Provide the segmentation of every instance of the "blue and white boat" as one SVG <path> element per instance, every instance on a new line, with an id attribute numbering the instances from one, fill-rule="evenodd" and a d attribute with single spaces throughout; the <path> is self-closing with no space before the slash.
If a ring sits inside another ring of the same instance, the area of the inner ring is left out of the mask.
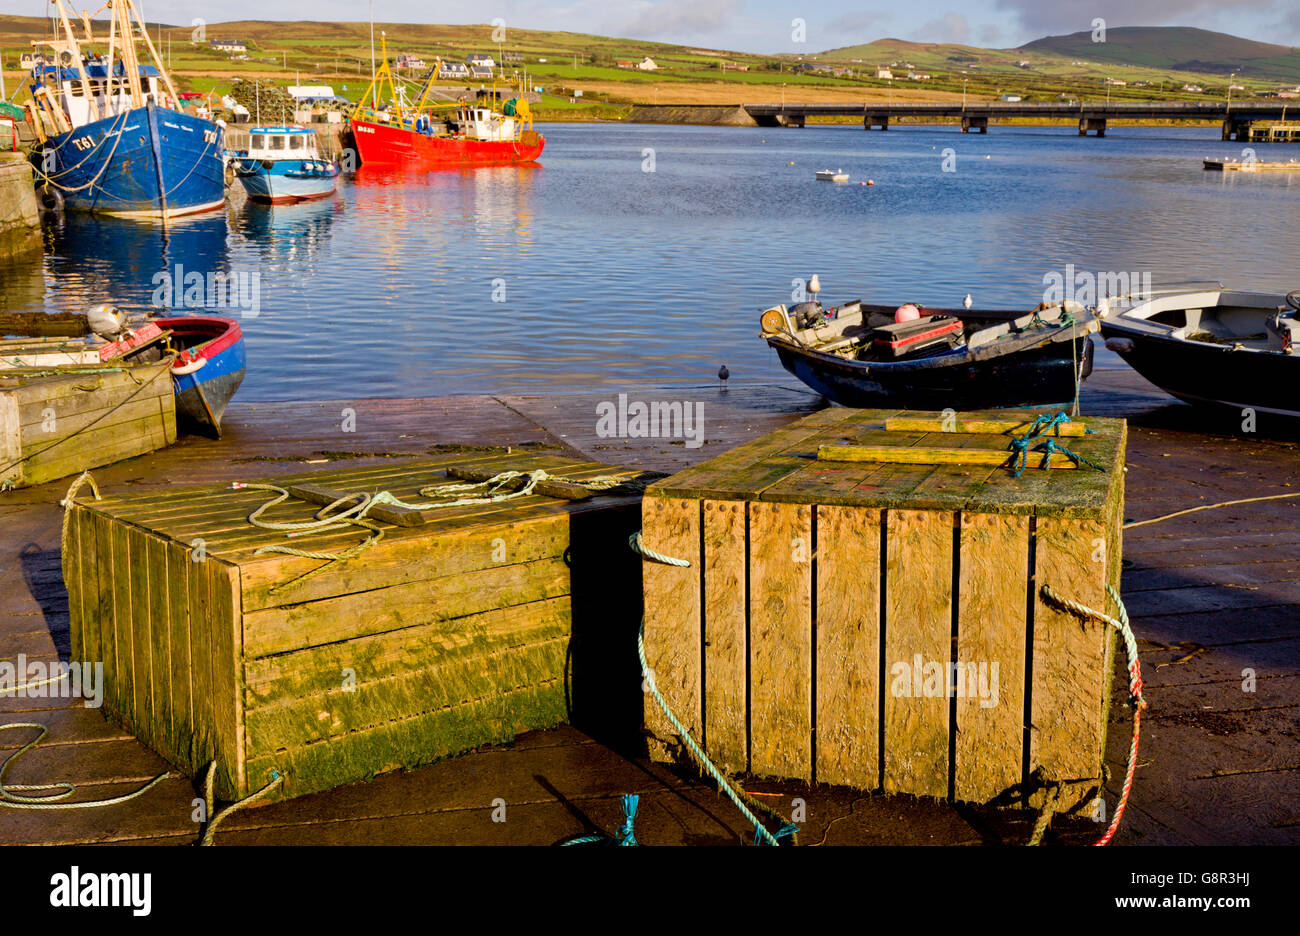
<path id="1" fill-rule="evenodd" d="M 255 127 L 250 129 L 250 144 L 247 150 L 234 153 L 232 161 L 236 176 L 244 187 L 250 199 L 275 204 L 299 202 L 328 196 L 335 191 L 340 170 L 336 162 L 320 157 L 314 129 L 295 127 Z"/>
<path id="2" fill-rule="evenodd" d="M 118 216 L 165 219 L 219 208 L 224 204 L 223 131 L 216 123 L 183 112 L 174 87 L 144 29 L 136 29 L 135 9 L 130 0 L 110 0 L 106 7 L 112 17 L 108 40 L 96 40 L 90 33 L 90 21 L 76 23 L 84 38 L 77 39 L 62 0 L 55 0 L 61 21 L 60 38 L 42 43 L 52 51 L 40 54 L 30 74 L 31 105 L 38 142 L 34 163 L 44 200 L 70 209 Z M 136 43 L 144 43 L 156 64 L 141 64 L 136 54 Z M 99 55 L 88 50 L 91 44 L 104 46 L 107 52 Z"/>

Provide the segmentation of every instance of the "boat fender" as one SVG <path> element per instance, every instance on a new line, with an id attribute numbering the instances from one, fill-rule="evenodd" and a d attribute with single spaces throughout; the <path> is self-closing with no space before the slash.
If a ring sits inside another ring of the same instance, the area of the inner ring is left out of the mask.
<path id="1" fill-rule="evenodd" d="M 1131 352 L 1134 348 L 1134 343 L 1131 339 L 1118 337 L 1113 337 L 1105 339 L 1105 344 L 1108 349 L 1114 352 L 1123 354 Z"/>
<path id="2" fill-rule="evenodd" d="M 196 372 L 206 365 L 207 361 L 206 358 L 199 357 L 186 361 L 183 355 L 174 362 L 171 369 L 174 376 L 185 376 Z"/>
<path id="3" fill-rule="evenodd" d="M 55 213 L 61 213 L 64 208 L 64 196 L 59 190 L 47 184 L 41 191 L 39 200 L 39 204 L 42 209 L 48 212 Z"/>
<path id="4" fill-rule="evenodd" d="M 901 306 L 894 312 L 894 321 L 897 323 L 915 320 L 921 318 L 921 313 L 917 306 L 909 303 Z"/>
<path id="5" fill-rule="evenodd" d="M 263 159 L 261 163 L 262 168 L 269 171 L 273 168 L 273 161 L 268 159 Z"/>

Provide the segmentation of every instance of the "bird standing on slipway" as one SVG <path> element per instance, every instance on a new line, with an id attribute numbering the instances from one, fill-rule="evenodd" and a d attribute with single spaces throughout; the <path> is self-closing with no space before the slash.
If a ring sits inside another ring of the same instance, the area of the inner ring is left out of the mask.
<path id="1" fill-rule="evenodd" d="M 726 389 L 726 381 L 729 379 L 730 371 L 724 363 L 718 371 L 718 377 L 720 381 L 720 388 L 725 391 Z"/>

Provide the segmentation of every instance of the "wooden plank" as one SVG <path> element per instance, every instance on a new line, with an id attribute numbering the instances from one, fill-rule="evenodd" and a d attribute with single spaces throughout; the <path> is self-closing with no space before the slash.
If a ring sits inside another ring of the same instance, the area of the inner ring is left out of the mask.
<path id="1" fill-rule="evenodd" d="M 985 803 L 1021 782 L 1024 750 L 1025 655 L 1028 595 L 1029 517 L 1021 515 L 962 514 L 961 521 L 957 662 L 959 679 L 956 706 L 956 733 L 954 773 L 954 796 L 959 801 Z"/>
<path id="2" fill-rule="evenodd" d="M 642 507 L 642 544 L 660 553 L 691 562 L 687 568 L 646 560 L 643 564 L 645 605 L 644 642 L 648 674 L 677 718 L 698 742 L 702 725 L 701 622 L 700 502 L 688 499 L 645 498 Z M 645 698 L 645 721 L 652 759 L 667 761 L 669 748 L 677 745 L 676 732 L 648 692 Z"/>
<path id="3" fill-rule="evenodd" d="M 172 762 L 179 758 L 173 714 L 172 665 L 172 647 L 170 617 L 169 579 L 166 545 L 162 539 L 147 534 L 144 541 L 149 587 L 147 594 L 139 597 L 147 601 L 150 625 L 149 633 L 152 652 L 151 669 L 152 720 L 155 727 L 155 748 Z"/>
<path id="4" fill-rule="evenodd" d="M 1100 777 L 1107 713 L 1104 703 L 1111 675 L 1107 665 L 1112 631 L 1104 625 L 1083 622 L 1044 603 L 1039 591 L 1044 584 L 1060 595 L 1106 613 L 1109 607 L 1104 591 L 1106 568 L 1104 550 L 1107 527 L 1106 522 L 1048 517 L 1037 520 L 1035 556 L 1035 594 L 1031 699 L 1030 772 L 1041 766 L 1052 780 L 1077 780 Z"/>
<path id="5" fill-rule="evenodd" d="M 928 417 L 890 417 L 883 422 L 886 431 L 971 433 L 1004 435 L 1023 434 L 1029 430 L 1033 421 L 985 419 L 959 419 L 954 416 L 951 420 L 941 417 Z M 1087 422 L 1070 422 L 1055 426 L 1049 435 L 1055 437 L 1081 437 L 1087 433 Z"/>
<path id="6" fill-rule="evenodd" d="M 122 683 L 122 668 L 117 647 L 115 614 L 117 595 L 115 568 L 115 542 L 111 520 L 96 511 L 87 510 L 93 530 L 97 561 L 98 587 L 96 593 L 95 619 L 99 628 L 99 645 L 104 667 L 104 708 L 107 713 L 121 713 L 124 708 L 120 687 Z"/>
<path id="7" fill-rule="evenodd" d="M 94 519 L 90 511 L 82 505 L 74 505 L 70 508 L 74 511 L 69 521 L 76 524 L 78 540 L 78 605 L 80 609 L 80 654 L 74 648 L 73 659 L 93 663 L 102 663 L 107 677 L 108 666 L 101 640 L 101 625 L 99 614 L 101 581 L 99 573 L 99 556 Z"/>
<path id="8" fill-rule="evenodd" d="M 200 766 L 193 762 L 192 739 L 195 733 L 192 693 L 192 673 L 189 618 L 190 600 L 189 590 L 191 561 L 189 551 L 180 543 L 166 543 L 165 548 L 167 599 L 166 617 L 170 650 L 170 694 L 167 702 L 170 712 L 176 762 L 187 765 L 193 770 Z"/>
<path id="9" fill-rule="evenodd" d="M 817 507 L 816 731 L 816 781 L 871 790 L 879 788 L 880 618 L 881 511 L 870 508 L 821 506 Z"/>
<path id="10" fill-rule="evenodd" d="M 118 712 L 127 730 L 134 733 L 138 723 L 134 682 L 136 665 L 132 625 L 132 567 L 128 539 L 128 529 L 125 525 L 108 522 L 107 526 L 111 532 L 112 558 L 113 631 L 116 653 Z"/>
<path id="11" fill-rule="evenodd" d="M 812 597 L 812 563 L 815 546 L 812 531 L 812 507 L 805 505 L 754 503 L 750 509 L 750 589 L 751 769 L 754 774 L 810 780 L 812 776 Z"/>
<path id="12" fill-rule="evenodd" d="M 83 313 L 63 312 L 44 312 L 36 313 L 6 312 L 0 314 L 0 334 L 32 335 L 37 336 L 83 337 L 90 334 L 87 315 Z"/>
<path id="13" fill-rule="evenodd" d="M 287 778 L 269 799 L 275 800 L 328 789 L 356 778 L 359 763 L 367 766 L 371 775 L 419 766 L 487 744 L 510 741 L 523 729 L 553 727 L 564 720 L 563 695 L 553 684 L 524 687 L 467 705 L 420 714 L 337 738 L 250 759 L 246 768 L 250 786 L 257 790 L 269 780 L 272 769 L 280 772 Z"/>
<path id="14" fill-rule="evenodd" d="M 74 428 L 80 428 L 107 411 L 118 409 L 121 421 L 128 421 L 150 412 L 148 405 L 166 394 L 175 395 L 170 381 L 159 379 L 139 387 L 124 375 L 119 382 L 106 382 L 100 386 L 92 386 L 90 390 L 80 390 L 81 386 L 90 386 L 75 380 L 71 385 L 77 392 L 55 397 L 29 394 L 20 407 L 20 424 L 27 430 L 34 429 L 43 433 L 43 426 L 51 410 L 57 420 L 72 422 Z"/>
<path id="15" fill-rule="evenodd" d="M 944 797 L 948 796 L 949 748 L 949 698 L 945 685 L 951 657 L 953 516 L 950 512 L 891 510 L 886 513 L 887 538 L 886 601 L 886 690 L 884 712 L 884 775 L 881 782 L 885 791 Z"/>
<path id="16" fill-rule="evenodd" d="M 27 484 L 37 484 L 70 476 L 84 470 L 101 466 L 158 450 L 174 440 L 174 420 L 169 427 L 164 416 L 154 415 L 123 424 L 101 423 L 97 427 L 75 436 L 66 436 L 56 442 L 44 444 L 25 461 L 24 479 Z"/>
<path id="17" fill-rule="evenodd" d="M 245 653 L 252 658 L 425 623 L 429 621 L 462 617 L 502 606 L 516 605 L 569 594 L 570 571 L 562 558 L 556 557 L 529 563 L 501 565 L 467 573 L 383 588 L 373 588 L 342 596 L 250 612 L 245 617 Z M 290 601 L 294 599 L 292 590 L 285 593 Z"/>
<path id="18" fill-rule="evenodd" d="M 74 504 L 65 506 L 63 521 L 65 531 L 61 538 L 61 573 L 68 599 L 70 652 L 70 661 L 87 660 L 83 634 L 86 626 L 82 608 L 83 568 L 79 515 L 81 509 Z"/>
<path id="19" fill-rule="evenodd" d="M 13 390 L 0 389 L 0 483 L 8 482 L 17 487 L 23 480 L 21 429 L 18 398 Z"/>
<path id="20" fill-rule="evenodd" d="M 823 445 L 818 448 L 818 461 L 849 462 L 873 462 L 888 464 L 1010 466 L 1012 455 L 1009 451 L 946 447 L 892 447 L 880 445 Z M 1077 466 L 1065 456 L 1057 455 L 1051 459 L 1049 470 L 1071 469 L 1088 466 Z M 1028 466 L 1039 471 L 1045 456 L 1040 453 L 1031 453 Z"/>
<path id="21" fill-rule="evenodd" d="M 189 762 L 197 768 L 203 768 L 217 756 L 216 720 L 214 698 L 213 662 L 214 644 L 213 636 L 214 620 L 212 589 L 213 576 L 208 572 L 208 565 L 216 561 L 195 550 L 187 550 L 189 605 L 189 659 L 194 732 Z"/>
<path id="22" fill-rule="evenodd" d="M 495 649 L 490 656 L 469 654 L 444 658 L 425 657 L 425 665 L 379 679 L 364 679 L 344 687 L 338 669 L 331 674 L 336 684 L 330 689 L 247 711 L 248 750 L 251 758 L 328 739 L 339 739 L 427 712 L 456 709 L 481 701 L 490 701 L 521 687 L 545 685 L 552 687 L 554 698 L 539 700 L 547 713 L 565 712 L 564 676 L 569 635 L 536 628 L 516 635 L 527 643 Z M 423 742 L 433 749 L 458 746 L 438 737 L 427 737 Z"/>
<path id="23" fill-rule="evenodd" d="M 151 587 L 154 576 L 149 568 L 147 553 L 147 535 L 140 528 L 130 527 L 126 530 L 127 550 L 126 567 L 129 571 L 130 603 L 130 616 L 126 619 L 129 630 L 133 668 L 133 692 L 132 697 L 134 734 L 151 747 L 158 748 L 160 736 L 153 680 L 154 657 L 153 650 L 154 643 L 151 625 Z"/>
<path id="24" fill-rule="evenodd" d="M 244 708 L 243 624 L 238 569 L 210 559 L 203 566 L 209 578 L 211 589 L 210 596 L 213 714 L 217 767 L 217 790 L 228 799 L 242 798 L 250 793 L 245 767 L 246 762 Z"/>
<path id="25" fill-rule="evenodd" d="M 722 768 L 738 772 L 748 770 L 748 742 L 747 627 L 745 593 L 747 503 L 740 501 L 706 501 L 703 506 L 704 556 L 705 701 L 704 706 L 704 734 L 709 754 Z"/>

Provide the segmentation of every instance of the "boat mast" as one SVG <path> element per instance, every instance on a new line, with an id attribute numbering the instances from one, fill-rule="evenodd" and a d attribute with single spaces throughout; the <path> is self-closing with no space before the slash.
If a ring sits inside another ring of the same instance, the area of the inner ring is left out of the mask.
<path id="1" fill-rule="evenodd" d="M 173 84 L 169 73 L 164 64 L 147 31 L 147 26 L 141 18 L 141 31 L 143 39 L 158 70 L 163 78 L 172 101 L 171 107 L 178 107 L 180 99 Z M 134 4 L 134 0 L 123 0 L 136 15 L 137 19 L 140 19 L 140 15 Z"/>
<path id="2" fill-rule="evenodd" d="M 93 101 L 90 84 L 86 71 L 80 44 L 74 36 L 67 11 L 62 0 L 55 0 L 56 5 L 64 32 L 80 76 L 80 82 L 88 110 Z M 56 60 L 56 68 L 61 66 Z"/>
<path id="3" fill-rule="evenodd" d="M 114 88 L 114 58 L 116 49 L 117 27 L 117 18 L 115 14 L 110 16 L 108 47 L 106 62 L 106 80 L 104 106 L 101 110 L 101 117 L 106 117 L 110 111 L 116 111 L 116 101 L 117 93 Z M 111 8 L 113 0 L 108 0 L 107 6 Z"/>

